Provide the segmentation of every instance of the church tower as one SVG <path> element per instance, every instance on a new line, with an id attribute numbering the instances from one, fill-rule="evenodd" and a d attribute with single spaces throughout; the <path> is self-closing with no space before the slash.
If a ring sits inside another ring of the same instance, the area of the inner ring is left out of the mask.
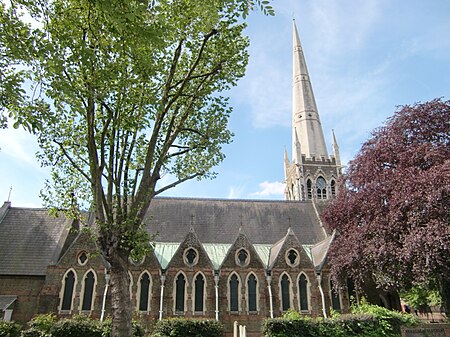
<path id="1" fill-rule="evenodd" d="M 337 179 L 341 172 L 341 165 L 338 145 L 334 133 L 332 134 L 333 142 L 333 154 L 329 156 L 311 83 L 296 25 L 294 20 L 293 25 L 293 90 L 292 97 L 293 101 L 292 116 L 292 161 L 290 161 L 286 149 L 284 156 L 285 180 L 285 199 L 290 200 L 328 200 L 336 194 Z"/>

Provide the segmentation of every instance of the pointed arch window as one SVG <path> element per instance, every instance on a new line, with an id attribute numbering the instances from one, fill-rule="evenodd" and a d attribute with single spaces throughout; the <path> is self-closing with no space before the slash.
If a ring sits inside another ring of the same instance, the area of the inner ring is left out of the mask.
<path id="1" fill-rule="evenodd" d="M 139 287 L 138 296 L 138 310 L 144 312 L 148 312 L 150 311 L 151 283 L 151 278 L 148 272 L 144 272 L 141 276 L 139 280 L 138 287 Z"/>
<path id="2" fill-rule="evenodd" d="M 316 194 L 318 199 L 327 199 L 326 183 L 325 179 L 321 176 L 317 178 L 316 183 Z"/>
<path id="3" fill-rule="evenodd" d="M 312 199 L 312 182 L 309 178 L 307 181 L 307 199 Z"/>
<path id="4" fill-rule="evenodd" d="M 230 277 L 229 284 L 229 307 L 231 312 L 238 312 L 239 310 L 239 280 L 238 275 L 234 274 Z"/>
<path id="5" fill-rule="evenodd" d="M 348 277 L 347 282 L 347 289 L 349 304 L 350 305 L 358 303 L 358 299 L 355 285 L 352 279 Z"/>
<path id="6" fill-rule="evenodd" d="M 72 310 L 73 300 L 75 281 L 76 281 L 75 274 L 72 270 L 71 270 L 66 273 L 66 274 L 63 280 L 63 291 L 61 305 L 60 311 L 68 311 Z"/>
<path id="7" fill-rule="evenodd" d="M 205 284 L 205 280 L 202 274 L 198 274 L 195 279 L 194 284 L 194 292 L 195 290 L 194 299 L 194 311 L 198 313 L 203 312 L 204 308 L 204 296 Z"/>
<path id="8" fill-rule="evenodd" d="M 185 305 L 185 298 L 186 280 L 184 275 L 183 274 L 179 274 L 176 279 L 176 285 L 175 290 L 176 288 L 175 303 L 175 312 L 178 313 L 184 313 Z"/>
<path id="9" fill-rule="evenodd" d="M 84 311 L 91 311 L 92 309 L 94 296 L 95 278 L 94 272 L 91 269 L 85 276 L 83 280 L 83 293 L 81 310 Z"/>
<path id="10" fill-rule="evenodd" d="M 254 274 L 250 274 L 247 281 L 247 285 L 248 303 L 248 311 L 251 312 L 257 312 L 257 279 L 255 275 Z"/>
<path id="11" fill-rule="evenodd" d="M 309 311 L 309 303 L 308 305 L 309 300 L 308 281 L 308 280 L 305 274 L 301 274 L 299 278 L 299 284 L 298 288 L 299 290 L 299 303 L 300 311 Z"/>
<path id="12" fill-rule="evenodd" d="M 336 194 L 336 184 L 335 180 L 331 180 L 330 184 L 331 194 L 333 198 Z"/>
<path id="13" fill-rule="evenodd" d="M 341 300 L 340 295 L 338 290 L 334 288 L 334 285 L 331 279 L 330 280 L 329 284 L 330 286 L 330 293 L 332 309 L 336 311 L 340 311 L 341 309 Z"/>
<path id="14" fill-rule="evenodd" d="M 281 290 L 281 297 L 282 311 L 286 311 L 292 306 L 290 305 L 291 299 L 290 288 L 291 286 L 289 277 L 285 274 L 283 274 L 280 284 Z"/>

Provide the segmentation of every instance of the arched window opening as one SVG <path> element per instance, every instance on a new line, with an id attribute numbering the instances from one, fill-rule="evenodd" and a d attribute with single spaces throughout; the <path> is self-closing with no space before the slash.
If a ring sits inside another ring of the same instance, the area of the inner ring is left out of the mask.
<path id="1" fill-rule="evenodd" d="M 299 278 L 299 295 L 300 307 L 300 311 L 307 311 L 309 310 L 308 301 L 309 294 L 308 293 L 308 281 L 306 276 L 307 275 L 301 274 Z"/>
<path id="2" fill-rule="evenodd" d="M 176 296 L 175 309 L 176 313 L 184 313 L 185 297 L 185 290 L 186 282 L 185 278 L 183 274 L 179 274 L 176 280 Z"/>
<path id="3" fill-rule="evenodd" d="M 82 306 L 81 310 L 84 311 L 91 311 L 92 309 L 93 296 L 95 279 L 94 273 L 91 271 L 86 274 L 86 275 L 83 282 L 84 282 L 84 290 L 82 302 Z"/>
<path id="4" fill-rule="evenodd" d="M 150 288 L 151 279 L 149 274 L 145 272 L 141 277 L 139 283 L 139 311 L 143 311 L 148 312 L 149 310 Z"/>
<path id="5" fill-rule="evenodd" d="M 335 290 L 334 287 L 332 280 L 330 278 L 330 289 L 331 299 L 332 309 L 336 311 L 340 311 L 341 309 L 341 301 L 339 292 L 336 288 Z"/>
<path id="6" fill-rule="evenodd" d="M 69 271 L 66 275 L 64 281 L 64 289 L 62 299 L 61 310 L 71 310 L 72 308 L 73 296 L 75 281 L 75 275 L 73 271 Z"/>
<path id="7" fill-rule="evenodd" d="M 256 312 L 257 310 L 257 280 L 254 274 L 251 274 L 248 278 L 247 284 L 248 302 L 248 308 L 249 312 Z"/>
<path id="8" fill-rule="evenodd" d="M 237 253 L 236 258 L 237 261 L 236 261 L 238 265 L 242 266 L 242 267 L 247 265 L 249 262 L 249 256 L 248 252 L 244 249 L 240 249 Z"/>
<path id="9" fill-rule="evenodd" d="M 285 273 L 282 277 L 281 282 L 281 289 L 282 311 L 287 311 L 290 307 L 290 297 L 291 299 L 290 292 L 290 282 L 289 278 Z"/>
<path id="10" fill-rule="evenodd" d="M 197 251 L 193 248 L 190 248 L 186 250 L 184 256 L 185 262 L 188 266 L 192 266 L 198 263 L 198 255 Z"/>
<path id="11" fill-rule="evenodd" d="M 347 291 L 348 295 L 349 305 L 356 304 L 358 300 L 357 297 L 357 295 L 355 285 L 352 279 L 348 278 L 347 279 Z"/>
<path id="12" fill-rule="evenodd" d="M 203 312 L 204 304 L 204 292 L 205 282 L 204 277 L 200 274 L 196 276 L 195 283 L 195 298 L 194 311 L 197 312 Z"/>
<path id="13" fill-rule="evenodd" d="M 229 297 L 230 303 L 230 311 L 233 312 L 238 312 L 239 310 L 239 280 L 236 274 L 233 274 L 230 279 L 229 284 L 229 291 L 230 299 Z"/>
<path id="14" fill-rule="evenodd" d="M 310 179 L 308 179 L 307 182 L 307 197 L 308 199 L 312 199 L 312 183 Z"/>
<path id="15" fill-rule="evenodd" d="M 320 177 L 317 178 L 316 183 L 316 194 L 318 199 L 326 199 L 327 197 L 326 186 L 326 182 L 324 178 L 320 176 Z"/>
<path id="16" fill-rule="evenodd" d="M 336 184 L 335 180 L 331 180 L 330 185 L 331 191 L 331 195 L 334 197 L 336 194 Z"/>
<path id="17" fill-rule="evenodd" d="M 286 261 L 288 265 L 292 266 L 292 267 L 297 265 L 299 261 L 298 262 L 299 256 L 296 250 L 292 249 L 291 249 L 287 252 L 286 257 Z"/>

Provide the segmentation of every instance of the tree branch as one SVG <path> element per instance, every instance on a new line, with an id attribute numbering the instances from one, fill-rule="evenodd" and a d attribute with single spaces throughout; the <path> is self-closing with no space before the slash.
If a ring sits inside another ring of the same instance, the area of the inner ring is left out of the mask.
<path id="1" fill-rule="evenodd" d="M 193 174 L 186 177 L 180 179 L 168 185 L 167 185 L 156 191 L 155 192 L 155 196 L 159 194 L 184 182 L 205 174 L 204 170 L 200 172 L 197 172 Z"/>

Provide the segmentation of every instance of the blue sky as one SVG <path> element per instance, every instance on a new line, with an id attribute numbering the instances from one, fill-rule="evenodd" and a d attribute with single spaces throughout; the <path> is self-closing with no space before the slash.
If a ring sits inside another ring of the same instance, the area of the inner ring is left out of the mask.
<path id="1" fill-rule="evenodd" d="M 258 12 L 250 15 L 247 33 L 251 39 L 249 64 L 246 75 L 230 93 L 234 111 L 229 126 L 235 134 L 234 142 L 224 148 L 226 159 L 216 170 L 218 177 L 213 180 L 187 182 L 165 193 L 166 196 L 259 199 L 283 199 L 283 154 L 285 145 L 290 150 L 291 133 L 292 19 L 296 19 L 327 143 L 331 149 L 331 130 L 334 129 L 340 148 L 342 161 L 346 163 L 354 157 L 373 129 L 381 125 L 399 105 L 429 100 L 438 97 L 450 98 L 450 0 L 366 0 L 362 1 L 344 0 L 273 0 L 272 4 L 276 11 L 276 17 L 267 17 Z M 37 147 L 33 137 L 21 130 L 0 130 L 0 198 L 7 199 L 12 185 L 11 201 L 13 206 L 32 207 L 40 205 L 39 193 L 49 172 L 41 168 L 34 156 Z"/>

